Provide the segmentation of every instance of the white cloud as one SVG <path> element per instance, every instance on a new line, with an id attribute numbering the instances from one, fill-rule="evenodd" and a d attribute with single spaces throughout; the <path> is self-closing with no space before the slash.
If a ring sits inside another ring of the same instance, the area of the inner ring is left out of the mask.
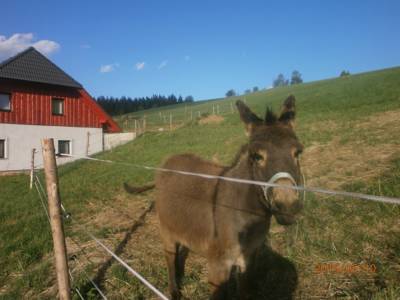
<path id="1" fill-rule="evenodd" d="M 185 58 L 183 59 L 186 61 L 188 61 L 192 58 L 188 55 L 187 55 L 183 57 Z"/>
<path id="2" fill-rule="evenodd" d="M 43 54 L 48 56 L 49 55 L 60 49 L 60 45 L 53 41 L 47 40 L 43 40 L 35 41 L 33 33 L 16 33 L 8 38 L 5 36 L 0 35 L 0 58 L 7 58 L 12 56 L 24 50 L 29 47 L 33 46 L 34 47 Z"/>
<path id="3" fill-rule="evenodd" d="M 136 62 L 135 68 L 140 71 L 141 70 L 145 67 L 145 62 L 138 62 L 137 64 Z"/>
<path id="4" fill-rule="evenodd" d="M 84 49 L 88 49 L 92 47 L 88 44 L 82 44 L 81 43 L 80 48 Z"/>
<path id="5" fill-rule="evenodd" d="M 119 64 L 117 63 L 112 64 L 102 65 L 100 68 L 100 73 L 108 73 L 114 71 L 116 67 L 119 67 Z"/>
<path id="6" fill-rule="evenodd" d="M 166 67 L 168 63 L 168 60 L 163 60 L 165 61 L 162 61 L 158 67 L 158 69 L 162 69 Z"/>

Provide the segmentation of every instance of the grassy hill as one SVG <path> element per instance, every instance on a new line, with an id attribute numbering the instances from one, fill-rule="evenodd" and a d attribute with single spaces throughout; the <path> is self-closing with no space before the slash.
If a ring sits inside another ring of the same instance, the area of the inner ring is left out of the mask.
<path id="1" fill-rule="evenodd" d="M 287 228 L 273 223 L 270 235 L 272 251 L 260 258 L 254 299 L 263 299 L 268 295 L 274 299 L 287 298 L 292 292 L 297 299 L 345 297 L 355 299 L 400 299 L 400 217 L 400 207 L 340 197 L 308 194 L 303 215 L 298 224 Z M 262 115 L 267 104 L 276 110 L 289 93 L 297 97 L 298 116 L 295 129 L 306 148 L 301 162 L 308 185 L 400 197 L 400 68 L 390 69 L 257 92 L 246 96 L 246 101 L 252 109 Z M 62 200 L 74 218 L 110 246 L 120 249 L 120 255 L 150 281 L 165 292 L 167 286 L 166 269 L 157 230 L 157 222 L 154 212 L 148 209 L 155 195 L 151 192 L 138 196 L 126 195 L 121 184 L 126 181 L 139 185 L 151 181 L 154 175 L 151 171 L 115 164 L 104 164 L 88 161 L 78 161 L 59 168 Z M 55 298 L 55 280 L 52 266 L 51 239 L 48 225 L 36 192 L 28 190 L 28 178 L 24 175 L 0 177 L 0 300 L 21 298 L 40 299 Z M 175 153 L 190 152 L 224 164 L 229 163 L 246 139 L 238 114 L 231 112 L 230 107 L 235 98 L 199 102 L 189 106 L 175 106 L 135 113 L 136 117 L 146 115 L 149 124 L 154 123 L 154 128 L 166 126 L 162 116 L 172 114 L 183 123 L 178 130 L 146 133 L 133 142 L 97 156 L 117 161 L 157 166 L 168 156 Z M 115 263 L 107 263 L 107 258 L 79 229 L 73 222 L 67 222 L 66 229 L 69 254 L 77 257 L 70 264 L 75 283 L 88 299 L 97 299 L 95 291 L 87 284 L 83 271 L 97 278 L 108 296 L 117 299 L 155 299 L 151 293 Z M 183 292 L 189 299 L 206 299 L 208 290 L 204 258 L 193 255 L 190 259 Z M 190 110 L 212 113 L 212 105 L 225 113 L 215 123 L 212 117 L 189 121 Z M 320 266 L 375 266 L 377 270 L 354 268 L 347 272 L 321 271 Z"/>

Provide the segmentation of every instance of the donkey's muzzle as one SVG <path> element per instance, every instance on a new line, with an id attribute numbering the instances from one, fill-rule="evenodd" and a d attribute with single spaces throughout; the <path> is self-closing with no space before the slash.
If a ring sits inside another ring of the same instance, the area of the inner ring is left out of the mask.
<path id="1" fill-rule="evenodd" d="M 293 224 L 296 220 L 296 216 L 301 210 L 303 206 L 297 190 L 283 187 L 274 187 L 272 190 L 272 210 L 279 224 L 286 225 Z M 294 186 L 290 179 L 282 178 L 275 182 L 282 185 L 290 186 Z"/>

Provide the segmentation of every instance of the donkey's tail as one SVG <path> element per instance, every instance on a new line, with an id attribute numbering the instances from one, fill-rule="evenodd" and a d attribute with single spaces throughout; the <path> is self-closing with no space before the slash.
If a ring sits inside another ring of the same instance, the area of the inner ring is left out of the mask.
<path id="1" fill-rule="evenodd" d="M 125 188 L 126 192 L 134 194 L 138 194 L 152 189 L 155 187 L 155 184 L 150 184 L 138 187 L 129 185 L 126 182 L 122 185 L 124 185 L 124 190 Z"/>

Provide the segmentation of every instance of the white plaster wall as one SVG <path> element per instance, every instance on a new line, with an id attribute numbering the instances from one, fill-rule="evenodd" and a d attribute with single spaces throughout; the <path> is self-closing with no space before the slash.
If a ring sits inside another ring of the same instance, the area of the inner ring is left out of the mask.
<path id="1" fill-rule="evenodd" d="M 75 127 L 53 126 L 31 125 L 5 124 L 0 123 L 0 139 L 6 139 L 7 155 L 7 159 L 0 159 L 0 171 L 6 171 L 25 170 L 30 169 L 31 153 L 32 148 L 36 148 L 37 152 L 35 156 L 35 165 L 42 165 L 43 161 L 42 159 L 41 140 L 44 138 L 54 138 L 56 152 L 58 152 L 58 140 L 72 140 L 72 155 L 82 156 L 86 155 L 87 139 L 87 134 L 89 131 L 89 155 L 99 152 L 103 150 L 103 136 L 101 128 L 89 128 Z M 57 163 L 61 164 L 75 160 L 72 158 L 62 157 L 57 159 Z"/>
<path id="2" fill-rule="evenodd" d="M 124 133 L 110 133 L 104 134 L 104 150 L 109 150 L 115 147 L 126 143 L 136 138 L 136 133 L 134 132 L 128 132 Z"/>

